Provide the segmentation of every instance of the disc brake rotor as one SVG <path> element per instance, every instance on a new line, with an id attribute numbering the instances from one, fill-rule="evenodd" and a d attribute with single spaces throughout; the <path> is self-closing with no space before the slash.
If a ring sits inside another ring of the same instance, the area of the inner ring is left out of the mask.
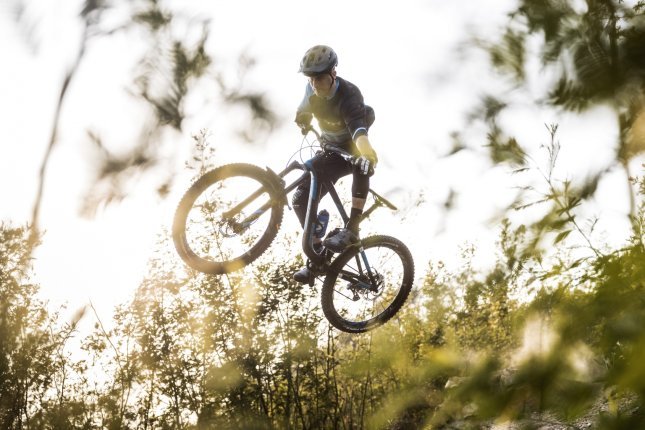
<path id="1" fill-rule="evenodd" d="M 361 297 L 366 300 L 374 300 L 381 296 L 383 292 L 383 276 L 376 272 L 372 273 L 376 284 L 376 291 L 372 290 L 369 279 L 362 279 L 366 277 L 361 277 L 361 280 L 357 282 L 352 282 L 348 283 L 347 288 L 352 294 L 351 301 L 359 301 Z"/>
<path id="2" fill-rule="evenodd" d="M 250 226 L 248 225 L 245 226 L 236 221 L 238 220 L 236 219 L 245 218 L 244 214 L 240 212 L 235 218 L 231 218 L 223 220 L 218 222 L 218 230 L 224 237 L 229 238 L 237 236 L 244 232 Z"/>

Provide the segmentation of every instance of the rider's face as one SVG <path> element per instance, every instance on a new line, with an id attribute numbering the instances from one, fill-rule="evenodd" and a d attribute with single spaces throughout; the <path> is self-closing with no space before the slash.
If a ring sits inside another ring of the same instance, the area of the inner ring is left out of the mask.
<path id="1" fill-rule="evenodd" d="M 328 96 L 331 92 L 331 88 L 334 80 L 333 77 L 335 77 L 335 69 L 331 73 L 327 73 L 311 77 L 309 77 L 309 82 L 313 89 L 315 94 L 320 97 L 324 97 Z"/>

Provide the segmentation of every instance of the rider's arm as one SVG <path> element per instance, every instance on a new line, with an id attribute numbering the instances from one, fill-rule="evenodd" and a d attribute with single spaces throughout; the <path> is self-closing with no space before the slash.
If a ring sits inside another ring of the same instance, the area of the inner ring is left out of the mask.
<path id="1" fill-rule="evenodd" d="M 363 134 L 356 138 L 355 142 L 358 150 L 359 150 L 360 154 L 366 157 L 374 163 L 374 167 L 377 164 L 378 160 L 377 154 L 371 145 L 368 138 L 367 134 Z"/>
<path id="2" fill-rule="evenodd" d="M 301 128 L 307 127 L 311 125 L 312 118 L 313 116 L 311 113 L 307 112 L 297 112 L 295 120 L 296 124 Z"/>
<path id="3" fill-rule="evenodd" d="M 366 121 L 366 107 L 359 89 L 353 85 L 347 87 L 345 98 L 341 105 L 341 113 L 353 140 L 357 148 L 361 155 L 366 157 L 372 161 L 375 166 L 378 159 L 376 153 L 371 145 L 367 135 L 369 126 Z"/>
<path id="4" fill-rule="evenodd" d="M 313 115 L 311 109 L 310 100 L 310 96 L 313 94 L 309 84 L 307 84 L 307 88 L 305 89 L 305 93 L 303 98 L 297 110 L 295 121 L 296 123 L 301 129 L 310 125 L 312 120 Z"/>

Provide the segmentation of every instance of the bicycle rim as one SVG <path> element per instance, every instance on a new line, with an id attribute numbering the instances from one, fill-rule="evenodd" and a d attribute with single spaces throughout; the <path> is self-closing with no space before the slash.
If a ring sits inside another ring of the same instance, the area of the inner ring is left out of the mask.
<path id="1" fill-rule="evenodd" d="M 239 269 L 258 257 L 270 244 L 277 232 L 282 216 L 282 208 L 274 197 L 262 170 L 253 166 L 239 165 L 228 165 L 209 172 L 192 185 L 180 203 L 174 227 L 176 247 L 184 260 L 192 267 L 205 273 L 218 274 L 231 272 Z M 259 196 L 232 214 L 228 213 L 246 198 L 261 189 Z"/>
<path id="2" fill-rule="evenodd" d="M 334 262 L 323 286 L 322 301 L 324 314 L 336 328 L 348 332 L 364 332 L 382 324 L 393 316 L 401 307 L 407 298 L 411 289 L 414 276 L 414 264 L 410 253 L 406 246 L 396 239 L 386 236 L 375 236 L 363 240 L 363 247 L 347 251 Z"/>

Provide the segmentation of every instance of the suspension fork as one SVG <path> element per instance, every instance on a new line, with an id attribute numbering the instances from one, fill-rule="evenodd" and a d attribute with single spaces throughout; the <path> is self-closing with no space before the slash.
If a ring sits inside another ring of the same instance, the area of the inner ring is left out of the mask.
<path id="1" fill-rule="evenodd" d="M 356 262 L 359 274 L 359 276 L 366 274 L 369 280 L 369 287 L 365 288 L 373 292 L 377 292 L 377 280 L 374 274 L 371 266 L 368 261 L 367 256 L 362 246 L 360 247 L 359 252 L 354 258 Z M 348 278 L 351 278 L 349 275 Z M 352 279 L 345 279 L 350 280 Z"/>

